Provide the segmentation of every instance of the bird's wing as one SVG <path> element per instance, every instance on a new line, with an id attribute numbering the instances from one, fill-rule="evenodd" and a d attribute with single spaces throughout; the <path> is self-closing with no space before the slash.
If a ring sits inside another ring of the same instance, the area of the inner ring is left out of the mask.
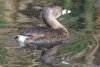
<path id="1" fill-rule="evenodd" d="M 53 41 L 58 40 L 58 41 L 62 39 L 66 38 L 67 33 L 61 29 L 48 29 L 50 30 L 46 30 L 40 33 L 40 36 L 42 36 L 36 39 L 37 40 L 45 40 L 45 39 L 49 41 Z"/>
<path id="2" fill-rule="evenodd" d="M 19 34 L 21 35 L 31 35 L 39 33 L 49 28 L 42 26 L 37 26 L 35 27 L 30 27 L 27 29 L 26 29 Z"/>
<path id="3" fill-rule="evenodd" d="M 30 37 L 29 38 L 27 41 L 32 41 L 30 42 L 39 46 L 44 46 L 42 47 L 47 46 L 45 47 L 52 45 L 61 44 L 63 40 L 64 41 L 67 37 L 67 34 L 64 30 L 60 29 L 49 29 L 38 33 L 34 33 L 31 35 L 26 35 Z"/>

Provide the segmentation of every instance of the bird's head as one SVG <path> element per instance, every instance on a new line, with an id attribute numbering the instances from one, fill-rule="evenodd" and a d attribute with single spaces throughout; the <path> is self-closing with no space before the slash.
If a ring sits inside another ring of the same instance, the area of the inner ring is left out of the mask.
<path id="1" fill-rule="evenodd" d="M 49 7 L 46 8 L 50 8 L 48 10 L 48 14 L 49 12 L 54 18 L 58 18 L 62 15 L 66 15 L 65 14 L 71 13 L 71 10 L 64 9 L 60 6 L 53 6 Z M 50 13 L 50 12 L 51 12 L 52 13 Z"/>

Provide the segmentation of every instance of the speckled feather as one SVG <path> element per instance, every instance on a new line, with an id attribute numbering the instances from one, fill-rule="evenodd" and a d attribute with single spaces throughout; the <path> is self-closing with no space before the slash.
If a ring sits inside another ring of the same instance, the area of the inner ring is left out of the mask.
<path id="1" fill-rule="evenodd" d="M 49 29 L 51 28 L 41 27 L 33 27 L 31 28 L 30 28 L 21 33 L 21 35 L 28 36 L 28 37 L 25 42 L 26 45 L 32 45 L 30 46 L 35 45 L 39 47 L 37 48 L 43 48 L 41 47 L 45 48 L 49 48 L 55 46 L 53 45 L 58 45 L 64 43 L 62 42 L 66 40 L 68 36 L 67 37 L 67 32 L 62 29 L 51 29 L 53 28 Z"/>

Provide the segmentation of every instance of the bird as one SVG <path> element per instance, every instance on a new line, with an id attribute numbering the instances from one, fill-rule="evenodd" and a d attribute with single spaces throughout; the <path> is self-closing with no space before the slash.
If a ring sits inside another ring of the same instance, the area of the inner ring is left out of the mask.
<path id="1" fill-rule="evenodd" d="M 57 19 L 60 15 L 61 17 L 61 14 L 65 14 L 66 12 L 66 10 L 62 10 L 62 8 L 58 6 L 50 6 L 48 7 L 44 7 L 43 12 L 43 13 L 42 17 L 45 23 L 45 25 L 46 23 L 48 27 L 38 26 L 31 27 L 25 30 L 15 37 L 15 38 L 18 42 L 20 45 L 20 47 L 24 47 L 29 43 L 30 44 L 34 43 L 32 44 L 35 45 L 42 47 L 43 46 L 44 48 L 47 44 L 48 47 L 48 44 L 52 44 L 50 45 L 55 44 L 59 42 L 60 43 L 64 42 L 62 41 L 65 40 L 68 35 L 69 34 L 67 29 L 61 24 L 57 21 Z M 49 27 L 51 28 L 48 28 Z"/>
<path id="2" fill-rule="evenodd" d="M 29 46 L 34 47 L 34 46 L 38 49 L 42 50 L 41 56 L 45 56 L 44 55 L 46 52 L 46 50 L 52 48 L 54 46 L 59 45 L 65 43 L 69 35 L 69 33 L 67 29 L 59 22 L 58 22 L 57 18 L 61 16 L 62 15 L 66 14 L 68 11 L 68 14 L 70 10 L 67 10 L 63 9 L 59 6 L 47 6 L 43 8 L 42 14 L 42 18 L 44 22 L 48 27 L 41 26 L 37 26 L 31 27 L 27 29 L 26 29 L 16 36 L 15 38 L 19 44 L 21 48 Z"/>

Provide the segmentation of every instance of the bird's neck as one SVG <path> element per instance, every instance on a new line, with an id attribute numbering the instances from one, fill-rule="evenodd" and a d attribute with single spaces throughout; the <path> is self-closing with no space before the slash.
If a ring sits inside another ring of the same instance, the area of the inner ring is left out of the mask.
<path id="1" fill-rule="evenodd" d="M 57 29 L 61 28 L 64 29 L 68 34 L 68 30 L 60 23 L 58 21 L 55 17 L 55 16 L 52 15 L 52 10 L 51 10 L 46 18 L 47 20 L 47 24 L 52 28 Z"/>
<path id="2" fill-rule="evenodd" d="M 68 34 L 68 30 L 60 23 L 54 18 L 50 18 L 49 16 L 48 22 L 47 22 L 50 27 L 54 29 L 58 29 L 61 28 L 64 29 Z"/>
<path id="3" fill-rule="evenodd" d="M 54 29 L 58 29 L 60 28 L 64 29 L 68 34 L 68 31 L 62 24 L 58 22 L 56 18 L 54 17 L 57 17 L 60 13 L 55 12 L 58 14 L 55 16 L 54 14 L 54 10 L 53 10 L 50 8 L 46 8 L 43 13 L 43 19 L 46 24 L 50 27 Z"/>

